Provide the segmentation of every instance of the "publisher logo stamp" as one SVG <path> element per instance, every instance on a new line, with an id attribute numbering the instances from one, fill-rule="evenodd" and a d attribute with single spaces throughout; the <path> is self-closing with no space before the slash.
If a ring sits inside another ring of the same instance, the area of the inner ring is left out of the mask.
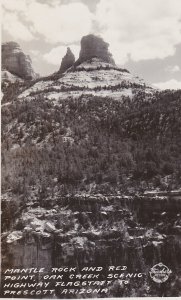
<path id="1" fill-rule="evenodd" d="M 169 277 L 172 272 L 167 266 L 162 263 L 157 263 L 159 264 L 154 265 L 151 269 L 149 273 L 150 273 L 150 276 L 154 282 L 158 283 L 162 283 L 167 281 Z"/>

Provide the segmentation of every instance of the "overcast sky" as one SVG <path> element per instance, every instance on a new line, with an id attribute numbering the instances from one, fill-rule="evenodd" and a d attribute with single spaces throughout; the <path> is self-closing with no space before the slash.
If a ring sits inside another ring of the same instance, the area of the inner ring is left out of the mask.
<path id="1" fill-rule="evenodd" d="M 102 36 L 110 45 L 110 49 L 117 64 L 118 65 L 126 68 L 133 73 L 145 79 L 145 81 L 161 88 L 181 88 L 181 0 L 1 0 L 3 9 L 2 34 L 3 42 L 12 41 L 18 42 L 25 53 L 30 55 L 32 59 L 35 71 L 43 75 L 52 73 L 59 69 L 62 57 L 65 55 L 67 45 L 70 46 L 77 59 L 80 49 L 80 40 L 82 36 L 92 33 Z"/>

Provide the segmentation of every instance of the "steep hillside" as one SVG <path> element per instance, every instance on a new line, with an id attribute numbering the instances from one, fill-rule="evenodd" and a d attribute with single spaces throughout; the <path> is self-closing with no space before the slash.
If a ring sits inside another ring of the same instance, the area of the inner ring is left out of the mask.
<path id="1" fill-rule="evenodd" d="M 80 187 L 80 183 L 85 189 L 87 184 L 95 183 L 99 185 L 106 183 L 111 187 L 115 183 L 117 187 L 122 188 L 128 184 L 132 187 L 134 182 L 140 186 L 141 180 L 151 183 L 155 182 L 154 186 L 161 184 L 161 178 L 168 175 L 172 177 L 172 182 L 176 184 L 180 170 L 180 113 L 180 92 L 169 92 L 156 93 L 154 97 L 147 97 L 146 93 L 138 91 L 133 98 L 125 97 L 120 101 L 105 98 L 86 96 L 76 99 L 61 99 L 51 100 L 45 95 L 36 95 L 31 99 L 17 99 L 12 102 L 8 101 L 2 108 L 2 139 L 2 146 L 5 152 L 5 161 L 6 166 L 4 178 L 7 182 L 9 189 L 12 185 L 11 179 L 22 186 L 22 182 L 28 181 L 28 186 L 31 181 L 36 182 L 42 179 L 50 186 L 55 179 L 61 184 L 74 184 Z M 15 167 L 16 161 L 18 165 L 17 171 Z M 12 173 L 12 167 L 17 174 Z M 41 177 L 37 172 L 43 172 Z M 23 169 L 25 163 L 27 168 Z M 28 173 L 26 177 L 24 172 Z"/>
<path id="2" fill-rule="evenodd" d="M 49 99 L 55 100 L 60 98 L 64 99 L 69 97 L 78 98 L 82 95 L 90 95 L 104 97 L 110 97 L 121 101 L 122 97 L 120 96 L 129 96 L 131 99 L 133 95 L 137 90 L 144 90 L 148 95 L 152 95 L 154 91 L 152 87 L 147 86 L 144 81 L 132 75 L 126 70 L 119 68 L 114 65 L 105 62 L 100 58 L 94 58 L 83 62 L 77 66 L 75 65 L 71 67 L 63 74 L 55 74 L 47 78 L 41 79 L 36 82 L 36 83 L 19 95 L 19 99 L 27 98 L 25 99 L 33 99 L 34 96 L 38 94 L 41 95 L 41 94 L 45 95 Z"/>
<path id="3" fill-rule="evenodd" d="M 33 187 L 35 195 L 39 195 L 40 191 L 46 194 L 49 188 L 56 187 L 59 194 L 80 191 L 95 193 L 99 192 L 104 193 L 133 193 L 156 188 L 163 190 L 180 188 L 181 136 L 180 116 L 181 110 L 181 91 L 168 91 L 160 92 L 146 86 L 143 81 L 131 75 L 127 70 L 123 70 L 97 57 L 80 63 L 76 63 L 63 74 L 57 74 L 28 83 L 22 82 L 11 84 L 5 92 L 2 103 L 2 147 L 3 151 L 2 160 L 3 181 L 2 188 L 4 192 L 10 190 L 20 195 L 29 194 Z"/>
<path id="4" fill-rule="evenodd" d="M 127 265 L 131 273 L 136 269 L 147 275 L 151 267 L 160 260 L 171 267 L 174 274 L 174 281 L 169 281 L 163 290 L 150 282 L 149 274 L 138 282 L 131 283 L 131 289 L 120 286 L 119 281 L 113 280 L 109 288 L 109 293 L 103 296 L 179 296 L 180 248 L 179 236 L 181 224 L 180 219 L 180 193 L 175 199 L 170 191 L 181 188 L 181 156 L 180 151 L 181 143 L 180 134 L 181 92 L 165 91 L 145 100 L 145 94 L 139 92 L 131 99 L 127 96 L 121 101 L 93 96 L 83 96 L 79 98 L 59 99 L 55 102 L 47 99 L 46 95 L 36 95 L 31 99 L 16 99 L 12 102 L 8 100 L 2 108 L 2 140 L 2 190 L 3 268 L 19 266 L 28 267 L 37 266 L 44 267 L 48 270 L 53 266 L 72 265 L 76 264 L 79 268 L 88 265 Z M 58 288 L 55 292 L 56 297 L 63 298 Z M 160 196 L 155 193 L 155 189 L 166 193 Z M 143 194 L 147 190 L 153 190 L 153 195 Z"/>
<path id="5" fill-rule="evenodd" d="M 80 267 L 86 265 L 127 265 L 132 271 L 139 270 L 145 274 L 142 281 L 133 283 L 132 288 L 121 286 L 118 280 L 113 280 L 107 296 L 179 296 L 180 272 L 180 233 L 181 225 L 180 221 L 181 157 L 181 91 L 172 91 L 168 90 L 161 92 L 145 84 L 144 81 L 117 67 L 108 51 L 108 46 L 99 40 L 96 57 L 90 57 L 90 52 L 81 51 L 79 59 L 63 73 L 59 72 L 44 78 L 29 82 L 14 82 L 4 89 L 2 104 L 2 209 L 3 268 L 42 266 L 49 268 L 53 266 L 74 265 Z M 171 266 L 175 279 L 165 284 L 164 289 L 150 281 L 149 272 L 150 268 L 160 261 Z M 63 298 L 58 289 L 53 296 Z M 84 62 L 82 57 L 86 57 Z"/>

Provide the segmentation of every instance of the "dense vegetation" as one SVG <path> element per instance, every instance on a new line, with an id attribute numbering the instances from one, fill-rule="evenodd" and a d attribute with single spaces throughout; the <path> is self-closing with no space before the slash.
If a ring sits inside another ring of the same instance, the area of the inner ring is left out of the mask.
<path id="1" fill-rule="evenodd" d="M 157 257 L 164 262 L 169 260 L 174 276 L 174 281 L 168 281 L 164 287 L 156 286 L 147 278 L 143 281 L 133 283 L 131 290 L 126 287 L 122 288 L 116 280 L 110 288 L 109 296 L 174 296 L 179 294 L 179 263 L 180 244 L 175 237 L 180 231 L 178 208 L 172 202 L 169 207 L 163 204 L 161 212 L 159 207 L 155 210 L 156 204 L 161 198 L 154 198 L 154 206 L 147 206 L 146 197 L 139 195 L 147 189 L 171 190 L 181 188 L 181 91 L 173 91 L 155 92 L 148 94 L 144 88 L 132 88 L 133 98 L 124 97 L 117 101 L 112 99 L 92 96 L 82 96 L 77 99 L 72 98 L 55 100 L 49 100 L 46 93 L 35 93 L 24 99 L 17 99 L 18 94 L 32 83 L 16 83 L 8 87 L 4 86 L 4 95 L 2 113 L 2 196 L 2 236 L 4 242 L 8 233 L 13 230 L 20 230 L 26 237 L 25 224 L 21 215 L 32 208 L 45 208 L 47 215 L 43 213 L 39 215 L 39 220 L 45 219 L 49 220 L 49 211 L 54 208 L 55 213 L 52 217 L 56 223 L 56 228 L 63 229 L 63 241 L 69 241 L 62 244 L 63 249 L 69 249 L 73 242 L 74 255 L 80 264 L 87 263 L 87 256 L 94 260 L 98 266 L 101 261 L 112 264 L 112 257 L 117 263 L 123 259 L 130 260 L 124 264 L 134 266 L 143 262 L 150 268 Z M 11 254 L 9 254 L 7 244 L 3 242 L 3 260 L 4 264 L 11 262 Z M 58 262 L 64 252 L 54 245 L 53 255 Z M 134 201 L 126 203 L 129 207 L 123 209 L 120 199 L 120 195 L 133 195 L 124 199 Z M 77 235 L 85 243 L 78 248 L 76 242 Z M 39 244 L 41 233 L 33 229 L 32 236 L 37 235 Z M 59 240 L 62 235 L 62 230 L 60 236 L 54 235 L 53 241 Z M 103 210 L 104 204 L 114 210 Z M 113 194 L 113 196 L 106 197 L 97 193 L 105 194 Z M 83 197 L 85 192 L 91 194 L 91 197 Z M 92 252 L 92 245 L 96 245 L 96 252 Z M 97 240 L 97 230 L 102 232 Z M 72 256 L 66 255 L 67 263 Z M 164 203 L 170 203 L 165 198 Z M 97 200 L 91 202 L 91 198 Z M 34 214 L 35 220 L 38 215 Z M 94 229 L 96 233 L 94 239 Z M 111 197 L 114 201 L 110 202 Z"/>
<path id="2" fill-rule="evenodd" d="M 41 193 L 46 194 L 47 190 L 57 188 L 62 193 L 67 193 L 67 191 L 76 190 L 107 193 L 119 191 L 128 193 L 129 192 L 142 191 L 148 188 L 171 189 L 179 187 L 181 183 L 181 155 L 180 151 L 181 143 L 181 91 L 172 91 L 157 92 L 152 96 L 147 97 L 144 91 L 135 92 L 134 98 L 124 97 L 122 101 L 116 101 L 111 99 L 88 96 L 83 96 L 78 99 L 59 100 L 56 104 L 46 98 L 46 94 L 42 95 L 35 95 L 31 102 L 25 99 L 18 101 L 12 97 L 12 88 L 5 93 L 4 102 L 8 102 L 14 99 L 9 105 L 5 105 L 2 110 L 2 163 L 3 179 L 2 186 L 3 192 L 13 188 L 13 193 L 26 195 L 28 190 L 34 187 Z M 15 95 L 18 88 L 14 85 Z"/>

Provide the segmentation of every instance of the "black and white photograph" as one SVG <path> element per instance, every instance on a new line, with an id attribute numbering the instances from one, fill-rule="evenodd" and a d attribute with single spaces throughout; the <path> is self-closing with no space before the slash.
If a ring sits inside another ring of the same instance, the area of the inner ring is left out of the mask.
<path id="1" fill-rule="evenodd" d="M 170 297 L 181 297 L 181 0 L 1 0 L 1 185 L 1 269 L 0 298 L 47 299 L 131 298 Z"/>

